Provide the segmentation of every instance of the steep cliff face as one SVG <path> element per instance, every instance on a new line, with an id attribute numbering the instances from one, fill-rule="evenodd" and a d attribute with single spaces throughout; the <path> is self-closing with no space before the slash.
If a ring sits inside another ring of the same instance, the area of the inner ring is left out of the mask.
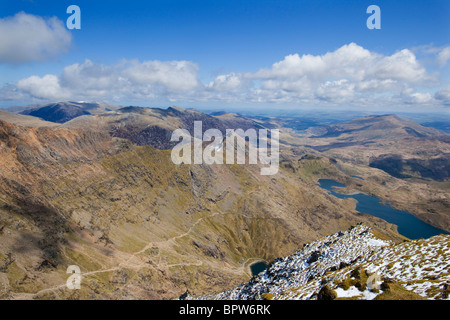
<path id="1" fill-rule="evenodd" d="M 364 221 L 396 237 L 395 229 L 381 220 L 357 214 L 351 201 L 339 200 L 325 193 L 312 183 L 306 183 L 283 168 L 277 176 L 260 176 L 258 165 L 174 165 L 170 159 L 170 151 L 159 150 L 149 146 L 137 146 L 128 140 L 114 138 L 107 132 L 68 128 L 32 128 L 18 126 L 2 121 L 0 125 L 0 157 L 3 165 L 0 171 L 0 269 L 1 297 L 9 299 L 22 298 L 174 298 L 190 287 L 200 293 L 223 290 L 250 278 L 248 265 L 259 259 L 269 260 L 291 253 L 303 243 L 347 227 L 360 221 Z M 72 291 L 66 288 L 66 270 L 69 265 L 79 265 L 83 276 L 81 289 Z"/>
<path id="2" fill-rule="evenodd" d="M 230 299 L 237 300 L 260 299 L 271 299 L 282 300 L 287 299 L 308 300 L 357 299 L 365 300 L 380 299 L 449 299 L 450 273 L 450 236 L 444 235 L 396 244 L 391 241 L 380 239 L 367 226 L 358 225 L 345 232 L 340 232 L 308 244 L 292 255 L 274 260 L 265 271 L 254 277 L 247 283 L 225 292 L 202 296 L 198 299 Z M 190 295 L 183 298 L 191 299 L 196 298 Z"/>

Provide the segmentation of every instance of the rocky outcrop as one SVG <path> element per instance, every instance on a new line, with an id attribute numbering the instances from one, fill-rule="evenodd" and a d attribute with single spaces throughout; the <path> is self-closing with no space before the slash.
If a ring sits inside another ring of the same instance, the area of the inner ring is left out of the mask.
<path id="1" fill-rule="evenodd" d="M 425 239 L 404 242 L 399 244 L 377 238 L 367 226 L 359 225 L 344 233 L 340 232 L 311 243 L 292 255 L 274 260 L 264 272 L 254 277 L 248 282 L 228 291 L 198 297 L 198 299 L 236 299 L 241 300 L 264 299 L 302 299 L 327 300 L 351 298 L 356 299 L 448 299 L 448 288 L 450 260 L 450 235 L 440 235 Z M 191 299 L 197 297 L 189 296 L 184 299 Z"/>

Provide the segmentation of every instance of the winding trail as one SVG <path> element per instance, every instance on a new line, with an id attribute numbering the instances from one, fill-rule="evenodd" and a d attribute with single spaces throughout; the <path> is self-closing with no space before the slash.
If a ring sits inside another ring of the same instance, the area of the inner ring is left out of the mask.
<path id="1" fill-rule="evenodd" d="M 187 236 L 192 233 L 195 227 L 204 220 L 208 219 L 220 214 L 221 213 L 215 212 L 213 214 L 199 218 L 193 223 L 187 231 L 183 233 L 163 241 L 149 242 L 140 250 L 131 254 L 123 252 L 120 252 L 125 255 L 130 255 L 127 259 L 120 263 L 115 267 L 85 272 L 81 274 L 82 279 L 94 275 L 107 272 L 113 272 L 125 268 L 131 269 L 136 271 L 150 266 L 148 262 L 143 260 L 139 255 L 141 255 L 147 250 L 154 247 L 162 248 L 163 247 L 170 247 L 176 244 L 176 240 Z M 66 283 L 39 290 L 37 293 L 30 293 L 10 292 L 11 299 L 16 300 L 31 300 L 42 294 L 68 288 L 67 287 Z M 159 262 L 152 266 L 155 268 L 164 269 L 181 266 L 197 266 L 199 267 L 206 263 L 213 267 L 218 268 L 212 262 L 206 261 L 188 262 L 182 263 L 168 264 L 161 261 L 160 251 L 158 255 L 160 258 Z M 252 260 L 262 260 L 259 258 L 254 257 L 246 259 L 238 268 L 228 268 L 227 271 L 241 275 L 243 274 L 252 275 L 248 271 L 247 263 Z M 67 258 L 72 259 L 65 254 L 64 254 Z M 119 255 L 115 258 L 121 259 Z M 128 285 L 127 282 L 122 288 Z"/>

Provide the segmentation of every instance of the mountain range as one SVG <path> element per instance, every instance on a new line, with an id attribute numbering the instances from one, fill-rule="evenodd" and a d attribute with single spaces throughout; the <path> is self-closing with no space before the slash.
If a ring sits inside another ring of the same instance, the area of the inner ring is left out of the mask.
<path id="1" fill-rule="evenodd" d="M 3 166 L 0 171 L 0 299 L 165 299 L 177 297 L 190 288 L 200 295 L 230 289 L 251 278 L 250 264 L 262 260 L 268 261 L 291 254 L 303 245 L 362 222 L 384 238 L 397 244 L 405 239 L 392 224 L 370 215 L 356 212 L 354 200 L 336 198 L 319 187 L 316 179 L 331 176 L 346 183 L 349 189 L 356 188 L 382 197 L 389 194 L 394 205 L 407 207 L 416 201 L 418 210 L 411 213 L 449 232 L 448 187 L 440 179 L 418 180 L 393 175 L 370 162 L 391 149 L 409 156 L 421 149 L 412 145 L 427 141 L 426 154 L 417 154 L 418 159 L 428 159 L 434 149 L 436 158 L 442 158 L 449 148 L 448 135 L 440 131 L 423 127 L 394 116 L 370 117 L 329 127 L 312 128 L 302 132 L 280 126 L 276 119 L 264 120 L 233 114 L 206 114 L 195 110 L 172 107 L 166 109 L 114 106 L 97 103 L 62 102 L 9 112 L 0 111 L 0 155 Z M 260 165 L 174 165 L 170 159 L 170 135 L 173 130 L 183 128 L 193 132 L 193 121 L 203 121 L 203 129 L 280 128 L 280 172 L 273 176 L 260 176 Z M 83 277 L 81 289 L 72 291 L 66 288 L 67 268 L 71 265 L 79 265 Z M 410 144 L 398 143 L 392 132 L 397 133 Z M 367 158 L 365 150 L 368 146 L 375 151 Z M 349 152 L 362 154 L 349 159 Z M 338 142 L 355 143 L 345 147 Z M 319 148 L 335 144 L 333 148 Z M 392 149 L 385 148 L 391 142 Z"/>

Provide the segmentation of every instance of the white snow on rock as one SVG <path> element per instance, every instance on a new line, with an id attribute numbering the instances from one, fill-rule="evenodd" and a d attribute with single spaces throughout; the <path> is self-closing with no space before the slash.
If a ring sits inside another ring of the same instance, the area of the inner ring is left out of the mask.
<path id="1" fill-rule="evenodd" d="M 247 300 L 268 298 L 275 299 L 298 299 L 305 300 L 318 298 L 318 293 L 325 285 L 335 292 L 337 298 L 354 298 L 372 300 L 383 291 L 374 289 L 369 285 L 358 288 L 352 285 L 345 290 L 340 283 L 346 279 L 352 279 L 352 272 L 358 267 L 366 272 L 367 278 L 378 286 L 385 279 L 389 279 L 401 285 L 406 289 L 429 299 L 439 299 L 446 298 L 443 294 L 444 284 L 450 285 L 450 235 L 440 235 L 426 239 L 410 241 L 398 244 L 375 237 L 368 227 L 361 224 L 346 231 L 337 233 L 306 245 L 300 250 L 289 256 L 276 259 L 271 263 L 265 271 L 254 277 L 248 282 L 228 291 L 196 297 L 190 296 L 186 299 L 214 299 Z"/>
<path id="2" fill-rule="evenodd" d="M 353 298 L 357 297 L 366 300 L 373 300 L 377 295 L 377 294 L 368 290 L 361 291 L 357 288 L 354 286 L 352 286 L 346 290 L 342 288 L 336 288 L 335 291 L 337 294 L 337 298 Z"/>

